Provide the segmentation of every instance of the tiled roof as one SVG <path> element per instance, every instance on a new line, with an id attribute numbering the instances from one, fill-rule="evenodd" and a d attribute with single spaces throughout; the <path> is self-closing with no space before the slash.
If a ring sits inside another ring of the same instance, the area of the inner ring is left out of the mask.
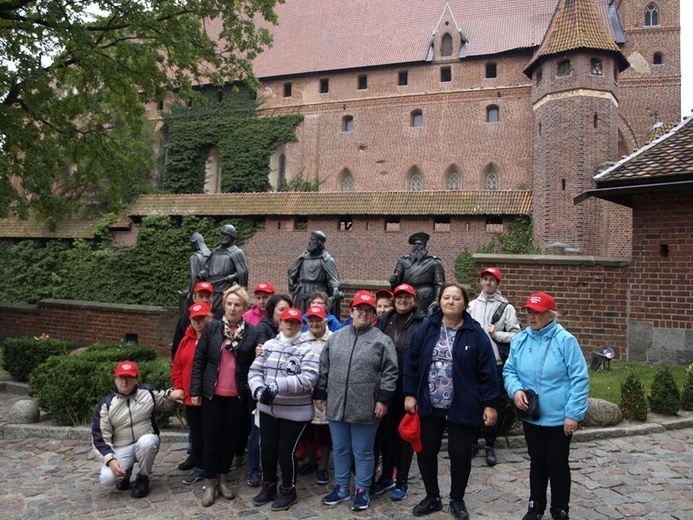
<path id="1" fill-rule="evenodd" d="M 611 185 L 615 183 L 622 185 L 647 181 L 658 181 L 682 177 L 693 178 L 693 117 L 689 117 L 669 132 L 634 152 L 594 177 L 595 182 L 600 186 L 607 184 Z"/>
<path id="2" fill-rule="evenodd" d="M 88 220 L 68 220 L 59 222 L 56 226 L 55 230 L 51 231 L 48 224 L 31 220 L 22 220 L 11 218 L 0 219 L 0 238 L 81 238 L 90 239 L 94 237 L 93 233 L 95 222 Z"/>
<path id="3" fill-rule="evenodd" d="M 165 195 L 142 195 L 126 210 L 130 217 L 152 215 L 260 216 L 367 215 L 525 215 L 531 212 L 532 195 L 530 191 L 422 191 L 418 192 L 280 192 Z"/>
<path id="4" fill-rule="evenodd" d="M 578 49 L 591 49 L 612 52 L 616 54 L 622 70 L 628 67 L 628 63 L 615 42 L 610 30 L 610 26 L 598 11 L 594 0 L 559 0 L 553 17 L 542 43 L 535 53 L 525 71 L 529 73 L 540 58 L 560 54 Z"/>
<path id="5" fill-rule="evenodd" d="M 273 47 L 264 51 L 254 61 L 254 70 L 258 78 L 262 78 L 424 61 L 435 30 L 447 3 L 468 44 L 467 57 L 474 57 L 539 46 L 543 39 L 556 7 L 556 0 L 406 0 L 288 0 L 275 8 L 279 21 L 277 26 L 267 25 L 274 37 Z M 607 28 L 609 0 L 587 0 L 594 3 Z M 219 34 L 218 19 L 208 25 L 210 34 Z"/>
<path id="6" fill-rule="evenodd" d="M 676 123 L 669 123 L 659 122 L 654 124 L 647 136 L 645 140 L 646 143 L 649 143 L 661 137 L 669 132 L 673 129 L 679 125 Z"/>

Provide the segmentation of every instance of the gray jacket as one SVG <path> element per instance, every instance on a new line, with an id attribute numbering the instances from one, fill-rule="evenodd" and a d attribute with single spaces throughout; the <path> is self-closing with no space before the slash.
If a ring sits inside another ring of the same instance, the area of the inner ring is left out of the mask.
<path id="1" fill-rule="evenodd" d="M 372 423 L 376 421 L 374 417 L 375 402 L 380 402 L 389 406 L 395 389 L 398 373 L 398 364 L 394 345 L 391 339 L 374 326 L 356 329 L 352 324 L 332 333 L 321 353 L 319 378 L 314 394 L 315 399 L 327 401 L 326 414 L 328 419 L 352 423 Z"/>

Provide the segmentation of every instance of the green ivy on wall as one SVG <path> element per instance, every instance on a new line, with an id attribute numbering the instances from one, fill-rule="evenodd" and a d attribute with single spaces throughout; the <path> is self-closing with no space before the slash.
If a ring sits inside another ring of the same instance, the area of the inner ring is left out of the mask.
<path id="1" fill-rule="evenodd" d="M 168 149 L 163 187 L 165 191 L 176 193 L 203 193 L 205 177 L 205 163 L 211 149 L 215 147 L 219 150 L 222 192 L 261 192 L 269 190 L 269 163 L 273 148 L 287 142 L 296 141 L 295 129 L 304 117 L 297 114 L 280 116 L 256 117 L 257 102 L 251 99 L 246 90 L 235 92 L 224 92 L 224 102 L 209 101 L 193 107 L 176 107 L 165 118 Z"/>

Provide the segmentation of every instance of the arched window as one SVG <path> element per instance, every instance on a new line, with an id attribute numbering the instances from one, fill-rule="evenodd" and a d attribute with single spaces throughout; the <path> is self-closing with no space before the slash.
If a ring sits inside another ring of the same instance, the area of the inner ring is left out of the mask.
<path id="1" fill-rule="evenodd" d="M 221 184 L 221 166 L 219 149 L 217 147 L 213 147 L 209 152 L 205 165 L 205 172 L 204 193 L 219 193 Z"/>
<path id="2" fill-rule="evenodd" d="M 342 131 L 345 132 L 353 132 L 354 130 L 354 123 L 353 116 L 349 115 L 345 115 L 342 119 Z"/>
<path id="3" fill-rule="evenodd" d="M 485 175 L 484 182 L 484 189 L 491 191 L 499 190 L 499 176 L 497 171 L 492 168 L 487 171 Z"/>
<path id="4" fill-rule="evenodd" d="M 461 190 L 462 184 L 462 178 L 460 173 L 455 170 L 451 170 L 447 177 L 446 184 L 446 190 L 457 191 Z"/>
<path id="5" fill-rule="evenodd" d="M 441 57 L 448 57 L 452 56 L 452 37 L 449 33 L 445 33 L 441 40 Z"/>
<path id="6" fill-rule="evenodd" d="M 655 52 L 653 56 L 653 65 L 661 65 L 664 63 L 663 54 L 662 52 Z"/>
<path id="7" fill-rule="evenodd" d="M 646 6 L 644 16 L 644 26 L 659 26 L 659 13 L 657 5 L 653 3 L 651 3 Z"/>
<path id="8" fill-rule="evenodd" d="M 423 118 L 422 111 L 419 109 L 418 109 L 411 111 L 410 126 L 416 128 L 421 128 L 423 125 Z"/>
<path id="9" fill-rule="evenodd" d="M 279 190 L 283 190 L 286 186 L 286 156 L 282 153 L 279 157 L 278 179 L 277 188 Z"/>
<path id="10" fill-rule="evenodd" d="M 491 123 L 499 123 L 499 109 L 497 105 L 489 105 L 486 109 L 486 122 Z"/>
<path id="11" fill-rule="evenodd" d="M 421 175 L 419 172 L 415 172 L 410 176 L 409 187 L 410 191 L 422 191 L 423 187 L 423 180 Z"/>
<path id="12" fill-rule="evenodd" d="M 339 178 L 340 178 L 338 189 L 341 191 L 349 192 L 354 191 L 354 180 L 349 170 L 345 168 L 341 173 Z"/>

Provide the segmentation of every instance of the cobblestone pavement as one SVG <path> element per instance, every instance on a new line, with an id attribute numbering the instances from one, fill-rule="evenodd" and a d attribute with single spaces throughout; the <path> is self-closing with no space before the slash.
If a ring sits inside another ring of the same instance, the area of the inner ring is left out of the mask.
<path id="1" fill-rule="evenodd" d="M 239 495 L 231 502 L 221 498 L 210 508 L 200 507 L 202 484 L 184 485 L 181 481 L 185 473 L 177 470 L 177 465 L 185 456 L 186 443 L 164 441 L 156 463 L 149 497 L 135 500 L 128 493 L 106 488 L 98 483 L 99 463 L 83 433 L 80 439 L 55 439 L 30 436 L 0 439 L 0 519 L 140 518 L 145 519 L 273 519 L 344 518 L 395 519 L 411 517 L 411 509 L 424 495 L 416 464 L 412 468 L 409 497 L 401 502 L 392 502 L 387 494 L 373 498 L 369 510 L 355 513 L 345 503 L 332 508 L 321 505 L 320 500 L 329 490 L 328 486 L 314 484 L 315 475 L 300 477 L 298 484 L 299 502 L 286 512 L 271 512 L 268 505 L 254 508 L 250 500 L 258 490 L 247 486 L 244 481 L 245 466 L 232 472 L 229 477 Z M 620 519 L 693 520 L 693 427 L 633 436 L 573 443 L 571 461 L 573 479 L 571 518 L 587 520 Z M 475 458 L 465 501 L 472 519 L 520 520 L 526 509 L 529 464 L 524 447 L 497 449 L 500 463 L 493 468 L 487 467 L 482 456 Z M 440 482 L 443 493 L 449 486 L 448 461 L 440 455 Z M 6 422 L 8 403 L 14 400 L 12 396 L 0 391 L 0 423 Z M 443 512 L 430 515 L 431 519 L 451 518 L 446 507 Z"/>

